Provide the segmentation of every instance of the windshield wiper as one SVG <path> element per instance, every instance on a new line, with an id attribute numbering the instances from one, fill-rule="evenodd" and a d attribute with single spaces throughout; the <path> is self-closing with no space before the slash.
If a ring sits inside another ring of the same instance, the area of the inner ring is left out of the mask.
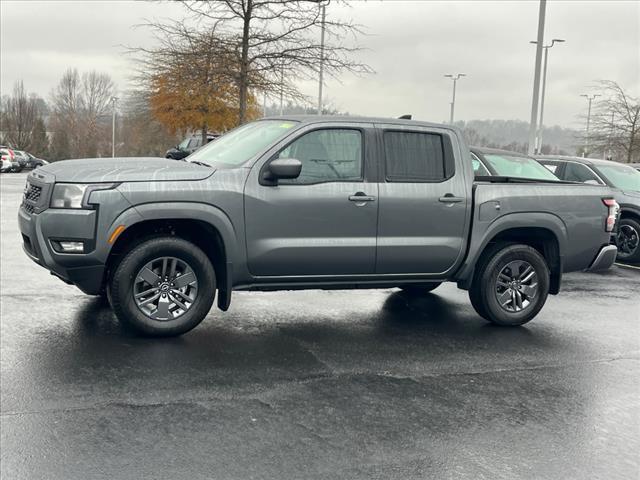
<path id="1" fill-rule="evenodd" d="M 194 161 L 192 160 L 187 162 L 202 166 L 206 166 L 210 168 L 214 168 L 212 166 L 203 162 L 198 161 Z"/>

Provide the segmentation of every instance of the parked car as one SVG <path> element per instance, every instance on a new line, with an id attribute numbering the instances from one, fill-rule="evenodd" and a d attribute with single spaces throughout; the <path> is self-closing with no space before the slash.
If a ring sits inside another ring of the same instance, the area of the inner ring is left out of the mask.
<path id="1" fill-rule="evenodd" d="M 186 138 L 179 144 L 173 147 L 166 152 L 165 157 L 171 159 L 179 160 L 183 159 L 198 149 L 203 145 L 201 135 L 197 134 Z M 207 133 L 207 143 L 219 137 L 221 135 L 214 133 Z"/>
<path id="2" fill-rule="evenodd" d="M 49 163 L 49 162 L 43 159 L 36 157 L 29 153 L 27 152 L 23 152 L 26 154 L 27 158 L 27 163 L 26 168 L 33 169 L 40 167 Z"/>
<path id="3" fill-rule="evenodd" d="M 29 157 L 28 156 L 24 151 L 13 149 L 15 158 L 19 165 L 20 171 L 25 168 L 29 168 L 27 166 Z"/>
<path id="4" fill-rule="evenodd" d="M 2 173 L 15 172 L 21 172 L 22 168 L 15 155 L 14 150 L 6 146 L 0 146 L 0 158 L 2 162 Z"/>
<path id="5" fill-rule="evenodd" d="M 481 147 L 476 147 L 472 146 L 470 149 L 474 175 L 479 177 L 486 176 L 496 176 L 522 178 L 550 181 L 559 181 L 558 177 L 542 166 L 533 158 L 517 152 Z"/>
<path id="6" fill-rule="evenodd" d="M 640 172 L 627 165 L 612 161 L 577 157 L 553 156 L 542 156 L 537 158 L 539 162 L 551 170 L 560 178 L 566 181 L 580 182 L 598 185 L 606 185 L 612 188 L 615 197 L 621 208 L 620 217 L 616 237 L 618 249 L 618 259 L 627 262 L 640 262 Z"/>
<path id="7" fill-rule="evenodd" d="M 241 126 L 191 155 L 187 161 L 114 159 L 69 160 L 46 165 L 29 175 L 18 219 L 27 256 L 60 278 L 93 296 L 105 292 L 119 320 L 148 335 L 179 335 L 197 326 L 209 312 L 216 293 L 220 310 L 228 310 L 233 290 L 336 289 L 400 287 L 422 295 L 448 280 L 469 291 L 470 301 L 480 316 L 499 325 L 520 326 L 535 317 L 551 294 L 558 294 L 563 271 L 609 269 L 615 258 L 616 246 L 608 244 L 618 206 L 606 187 L 490 177 L 474 183 L 469 153 L 460 131 L 454 127 L 407 120 L 314 116 L 261 119 Z"/>

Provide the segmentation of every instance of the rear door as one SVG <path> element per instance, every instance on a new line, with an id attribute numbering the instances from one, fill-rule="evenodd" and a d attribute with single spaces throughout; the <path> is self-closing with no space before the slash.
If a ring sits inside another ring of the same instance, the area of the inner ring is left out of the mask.
<path id="1" fill-rule="evenodd" d="M 454 150 L 459 151 L 457 140 L 451 131 L 445 129 L 413 127 L 400 127 L 396 125 L 380 125 L 379 132 L 383 155 L 379 194 L 378 243 L 376 273 L 402 273 L 443 274 L 455 266 L 462 255 L 466 240 L 468 213 L 471 207 L 471 180 L 465 180 L 465 171 L 456 165 Z"/>
<path id="2" fill-rule="evenodd" d="M 245 214 L 248 264 L 250 272 L 256 276 L 326 276 L 375 273 L 376 233 L 378 210 L 378 184 L 369 180 L 375 138 L 372 124 L 345 124 L 313 124 L 297 133 L 294 138 L 283 143 L 275 154 L 253 166 L 245 187 Z M 267 163 L 276 158 L 295 158 L 302 163 L 301 176 L 292 180 L 280 180 L 277 186 L 262 185 L 260 181 L 260 173 Z"/>

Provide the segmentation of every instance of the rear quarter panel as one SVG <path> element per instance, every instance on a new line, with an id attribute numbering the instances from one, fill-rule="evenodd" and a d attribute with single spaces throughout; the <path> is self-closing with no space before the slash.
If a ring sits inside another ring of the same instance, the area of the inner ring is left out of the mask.
<path id="1" fill-rule="evenodd" d="M 465 279 L 472 274 L 474 266 L 483 250 L 492 239 L 508 229 L 533 227 L 544 228 L 552 232 L 557 237 L 564 272 L 586 269 L 594 259 L 601 246 L 608 245 L 611 235 L 605 231 L 605 222 L 608 211 L 601 199 L 612 196 L 611 190 L 605 187 L 577 184 L 476 183 L 474 190 L 474 205 L 472 233 L 467 257 L 457 275 L 458 280 Z"/>

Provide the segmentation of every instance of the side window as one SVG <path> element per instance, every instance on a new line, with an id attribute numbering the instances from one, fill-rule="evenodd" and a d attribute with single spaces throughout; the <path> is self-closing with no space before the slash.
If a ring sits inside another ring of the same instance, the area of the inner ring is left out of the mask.
<path id="1" fill-rule="evenodd" d="M 427 182 L 440 181 L 446 178 L 445 172 L 443 142 L 441 136 L 437 134 L 412 132 L 384 131 L 386 177 L 389 182 Z"/>
<path id="2" fill-rule="evenodd" d="M 490 173 L 482 163 L 478 157 L 472 152 L 470 152 L 471 159 L 474 173 L 475 176 L 490 176 L 491 174 Z"/>
<path id="3" fill-rule="evenodd" d="M 362 181 L 362 134 L 359 130 L 349 129 L 322 129 L 307 133 L 290 144 L 278 154 L 278 158 L 295 158 L 303 164 L 300 176 L 295 179 L 286 179 L 280 180 L 279 184 L 309 184 L 339 181 Z"/>
<path id="4" fill-rule="evenodd" d="M 555 163 L 547 162 L 540 161 L 540 163 L 553 173 L 557 175 L 559 165 Z"/>
<path id="5" fill-rule="evenodd" d="M 601 183 L 595 175 L 585 166 L 581 164 L 571 162 L 567 162 L 565 169 L 564 180 L 576 182 L 596 181 L 599 185 Z"/>

